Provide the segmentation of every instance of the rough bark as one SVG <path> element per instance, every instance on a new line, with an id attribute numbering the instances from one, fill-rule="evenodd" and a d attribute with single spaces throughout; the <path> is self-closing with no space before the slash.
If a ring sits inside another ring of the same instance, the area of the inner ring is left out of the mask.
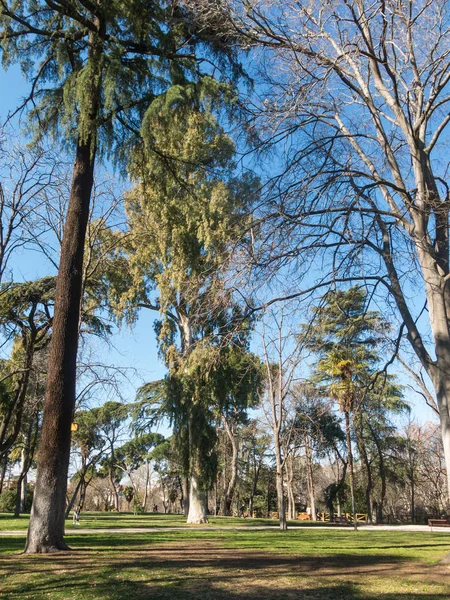
<path id="1" fill-rule="evenodd" d="M 64 541 L 64 526 L 67 480 L 70 452 L 71 425 L 75 402 L 76 359 L 77 355 L 81 297 L 84 244 L 89 214 L 89 206 L 93 182 L 94 156 L 91 140 L 77 144 L 72 185 L 61 251 L 61 256 L 56 288 L 53 329 L 50 347 L 49 365 L 35 491 L 25 551 L 29 553 L 48 553 L 69 548 Z"/>

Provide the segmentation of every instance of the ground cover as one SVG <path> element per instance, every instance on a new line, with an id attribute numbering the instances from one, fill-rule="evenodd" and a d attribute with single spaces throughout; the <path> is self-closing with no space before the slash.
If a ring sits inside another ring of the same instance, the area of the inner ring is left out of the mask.
<path id="1" fill-rule="evenodd" d="M 109 528 L 169 527 L 192 527 L 187 524 L 184 515 L 153 513 L 138 514 L 128 513 L 113 513 L 92 512 L 81 514 L 80 528 L 104 529 Z M 209 517 L 210 525 L 224 527 L 242 527 L 269 526 L 278 527 L 278 520 L 272 519 L 258 519 L 223 517 Z M 16 519 L 9 513 L 0 513 L 0 531 L 24 530 L 28 527 L 29 515 L 23 515 Z M 317 523 L 301 521 L 292 521 L 291 525 L 308 525 L 313 527 L 317 525 L 323 525 L 323 523 Z M 79 527 L 73 525 L 71 518 L 66 521 L 66 529 L 76 529 Z"/>
<path id="2" fill-rule="evenodd" d="M 93 533 L 88 536 L 71 532 L 67 538 L 74 552 L 55 556 L 26 556 L 20 554 L 24 544 L 23 536 L 0 538 L 0 598 L 7 600 L 125 600 L 150 598 L 154 600 L 231 600 L 241 598 L 247 600 L 293 599 L 304 600 L 376 600 L 447 600 L 450 596 L 450 568 L 438 563 L 450 550 L 450 536 L 443 532 L 360 531 L 307 529 L 282 532 L 275 529 L 220 530 L 186 529 L 181 530 L 165 529 L 161 526 L 158 530 L 144 533 Z"/>

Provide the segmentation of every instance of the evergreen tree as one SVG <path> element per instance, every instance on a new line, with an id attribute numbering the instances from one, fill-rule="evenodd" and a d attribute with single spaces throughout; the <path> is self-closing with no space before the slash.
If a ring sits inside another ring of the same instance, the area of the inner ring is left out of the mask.
<path id="1" fill-rule="evenodd" d="M 170 94 L 174 81 L 178 90 L 199 80 L 199 72 L 194 50 L 203 43 L 198 34 L 186 21 L 180 3 L 137 0 L 55 1 L 33 0 L 2 0 L 0 4 L 0 33 L 4 66 L 19 62 L 30 83 L 29 101 L 34 105 L 30 113 L 37 137 L 50 133 L 65 140 L 75 152 L 73 177 L 60 257 L 46 397 L 35 494 L 26 547 L 26 552 L 50 552 L 68 548 L 63 540 L 67 475 L 70 451 L 70 431 L 75 399 L 76 363 L 82 282 L 84 246 L 96 157 L 99 151 L 120 159 L 127 150 L 127 142 L 138 136 L 147 109 L 160 94 Z M 212 53 L 224 55 L 225 48 L 202 45 L 203 52 L 208 47 Z"/>
<path id="2" fill-rule="evenodd" d="M 314 366 L 314 378 L 323 385 L 323 392 L 336 401 L 344 415 L 353 517 L 355 530 L 357 528 L 356 519 L 354 463 L 352 448 L 352 413 L 360 408 L 365 394 L 373 382 L 378 356 L 376 350 L 382 329 L 387 327 L 376 312 L 366 311 L 366 296 L 364 291 L 356 286 L 344 291 L 338 290 L 326 294 L 321 305 L 314 309 L 312 324 L 309 328 L 308 344 L 318 355 L 318 359 Z"/>
<path id="3" fill-rule="evenodd" d="M 126 196 L 128 231 L 111 233 L 104 241 L 110 247 L 117 237 L 117 248 L 103 272 L 109 286 L 111 307 L 118 313 L 132 320 L 140 307 L 154 310 L 161 315 L 156 325 L 160 353 L 169 370 L 169 376 L 165 384 L 166 408 L 174 426 L 175 436 L 183 450 L 186 475 L 190 478 L 190 505 L 188 519 L 192 523 L 206 520 L 206 490 L 212 482 L 216 461 L 215 454 L 217 410 L 226 403 L 218 380 L 229 393 L 228 402 L 247 397 L 243 390 L 248 380 L 244 377 L 238 391 L 233 377 L 247 369 L 254 371 L 254 358 L 247 358 L 245 353 L 249 326 L 224 284 L 224 265 L 228 265 L 230 252 L 246 221 L 256 182 L 251 176 L 236 178 L 234 174 L 234 145 L 214 116 L 212 109 L 217 96 L 216 90 L 209 88 L 199 95 L 182 94 L 172 98 L 173 112 L 169 119 L 164 101 L 155 102 L 146 122 L 161 153 L 135 152 L 132 171 L 140 181 Z M 176 157 L 176 161 L 168 169 L 167 157 Z"/>

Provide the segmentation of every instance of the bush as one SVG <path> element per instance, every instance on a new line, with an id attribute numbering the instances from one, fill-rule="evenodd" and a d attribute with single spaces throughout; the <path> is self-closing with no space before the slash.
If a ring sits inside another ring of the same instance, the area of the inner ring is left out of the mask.
<path id="1" fill-rule="evenodd" d="M 17 494 L 16 490 L 6 490 L 0 494 L 0 512 L 14 512 L 16 503 Z"/>
<path id="2" fill-rule="evenodd" d="M 15 510 L 17 495 L 17 491 L 14 489 L 10 490 L 6 490 L 0 494 L 0 512 L 14 512 Z M 29 487 L 27 495 L 27 499 L 26 504 L 24 508 L 24 512 L 30 512 L 33 498 L 33 490 Z"/>

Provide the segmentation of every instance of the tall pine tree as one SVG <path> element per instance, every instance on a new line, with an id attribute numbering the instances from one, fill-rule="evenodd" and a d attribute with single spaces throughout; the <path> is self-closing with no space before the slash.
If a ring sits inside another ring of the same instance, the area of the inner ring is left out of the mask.
<path id="1" fill-rule="evenodd" d="M 75 155 L 72 184 L 63 238 L 57 284 L 48 377 L 35 493 L 26 546 L 26 552 L 50 552 L 67 549 L 64 539 L 64 514 L 70 446 L 70 430 L 75 398 L 76 366 L 84 247 L 96 158 L 99 153 L 109 154 L 115 158 L 123 158 L 128 143 L 140 134 L 141 123 L 149 107 L 159 95 L 169 93 L 175 77 L 178 87 L 198 81 L 201 76 L 195 54 L 198 46 L 203 54 L 209 50 L 218 57 L 215 47 L 204 45 L 187 21 L 179 2 L 132 0 L 1 0 L 0 5 L 0 36 L 4 66 L 19 63 L 30 84 L 28 99 L 33 107 L 29 114 L 37 137 L 52 134 L 65 141 Z"/>

